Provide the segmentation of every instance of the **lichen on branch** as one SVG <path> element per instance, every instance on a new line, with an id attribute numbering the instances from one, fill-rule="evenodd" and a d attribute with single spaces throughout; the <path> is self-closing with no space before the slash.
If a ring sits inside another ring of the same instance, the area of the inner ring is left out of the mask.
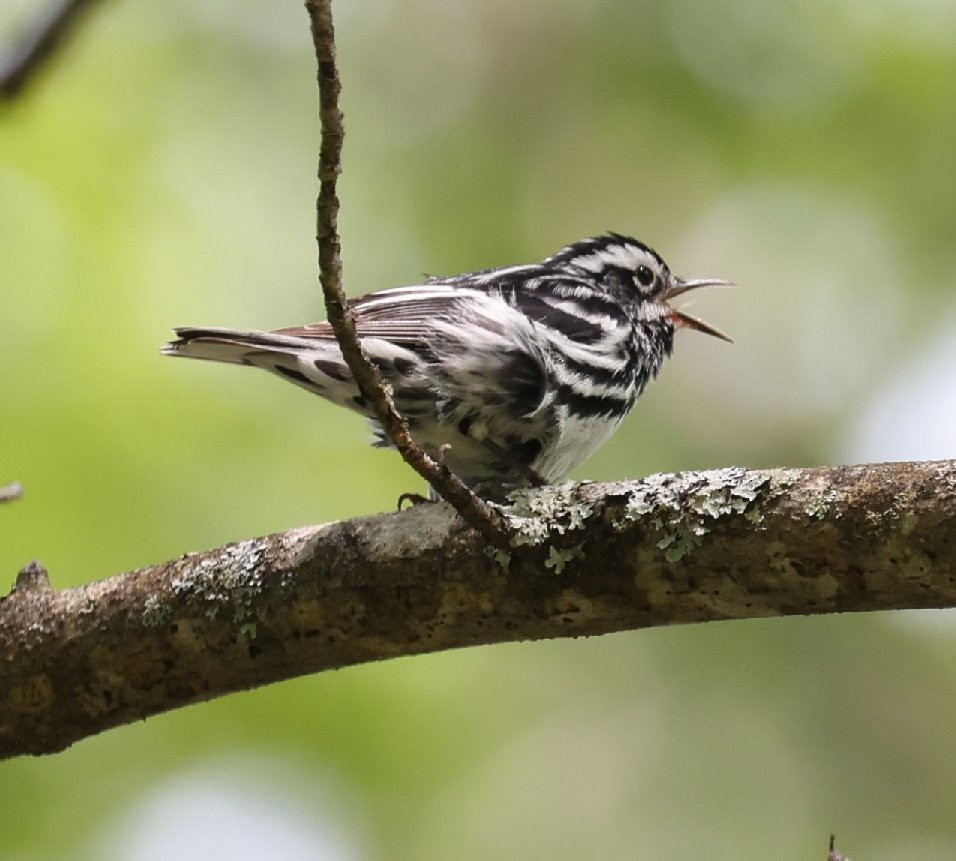
<path id="1" fill-rule="evenodd" d="M 89 735 L 167 710 L 287 678 L 374 660 L 481 644 L 606 633 L 682 623 L 801 614 L 956 606 L 956 461 L 806 469 L 746 470 L 740 468 L 662 475 L 608 484 L 572 483 L 521 492 L 502 511 L 519 554 L 492 549 L 476 532 L 463 528 L 447 505 L 425 505 L 394 514 L 334 523 L 252 539 L 71 589 L 55 592 L 40 565 L 27 566 L 0 605 L 0 757 L 58 751 Z"/>

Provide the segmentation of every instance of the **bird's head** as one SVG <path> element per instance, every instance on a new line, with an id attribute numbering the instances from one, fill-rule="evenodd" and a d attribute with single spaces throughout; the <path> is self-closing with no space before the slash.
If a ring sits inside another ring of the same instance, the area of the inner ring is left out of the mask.
<path id="1" fill-rule="evenodd" d="M 693 290 L 716 286 L 732 286 L 731 282 L 719 279 L 682 279 L 673 274 L 661 256 L 650 247 L 632 238 L 613 233 L 580 241 L 566 247 L 548 259 L 545 264 L 582 270 L 592 279 L 601 283 L 613 283 L 618 287 L 623 286 L 636 302 L 638 317 L 646 321 L 665 320 L 677 328 L 690 328 L 732 342 L 729 336 L 707 323 L 671 306 L 671 301 Z"/>

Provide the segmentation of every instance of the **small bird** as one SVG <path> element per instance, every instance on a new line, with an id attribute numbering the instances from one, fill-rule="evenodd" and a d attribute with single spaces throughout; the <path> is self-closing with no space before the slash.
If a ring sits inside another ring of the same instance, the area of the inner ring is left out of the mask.
<path id="1" fill-rule="evenodd" d="M 684 280 L 674 276 L 662 258 L 647 245 L 614 232 L 570 244 L 541 263 L 510 266 L 445 277 L 430 277 L 422 284 L 383 290 L 350 300 L 358 335 L 367 353 L 392 387 L 394 402 L 418 444 L 479 493 L 491 496 L 516 487 L 555 482 L 583 461 L 616 430 L 671 353 L 676 328 L 690 328 L 730 341 L 722 332 L 668 304 L 690 290 L 731 283 L 715 279 Z M 211 328 L 176 328 L 177 339 L 162 347 L 163 354 L 260 367 L 371 420 L 375 446 L 391 445 L 359 392 L 328 322 L 266 332 Z"/>

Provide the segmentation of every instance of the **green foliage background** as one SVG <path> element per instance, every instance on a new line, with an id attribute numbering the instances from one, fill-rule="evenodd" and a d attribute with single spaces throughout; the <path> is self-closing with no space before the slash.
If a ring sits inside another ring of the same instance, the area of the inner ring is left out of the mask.
<path id="1" fill-rule="evenodd" d="M 749 0 L 451 2 L 342 0 L 336 6 L 347 131 L 340 220 L 347 287 L 355 294 L 445 273 L 542 258 L 573 239 L 612 228 L 650 241 L 682 275 L 730 277 L 740 288 L 699 298 L 695 311 L 736 336 L 734 348 L 689 333 L 626 427 L 576 475 L 600 479 L 720 465 L 805 465 L 869 459 L 955 456 L 956 286 L 956 12 L 949 4 L 897 0 L 764 4 Z M 822 858 L 831 829 L 854 859 L 951 858 L 956 841 L 956 677 L 951 616 L 931 613 L 722 623 L 577 641 L 502 646 L 396 661 L 288 682 L 114 730 L 54 757 L 0 763 L 0 859 L 262 857 L 341 859 Z M 0 114 L 0 482 L 22 480 L 25 498 L 0 510 L 0 563 L 8 584 L 26 561 L 39 557 L 61 588 L 257 534 L 387 509 L 417 482 L 394 454 L 366 449 L 363 422 L 260 373 L 160 359 L 157 349 L 177 323 L 269 328 L 321 318 L 313 224 L 318 128 L 314 63 L 305 14 L 296 2 L 104 2 L 32 93 Z M 41 3 L 15 0 L 0 15 L 8 44 Z"/>

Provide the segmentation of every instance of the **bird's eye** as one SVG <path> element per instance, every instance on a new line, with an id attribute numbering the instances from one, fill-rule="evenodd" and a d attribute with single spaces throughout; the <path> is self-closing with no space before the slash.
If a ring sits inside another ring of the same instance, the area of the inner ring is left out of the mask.
<path id="1" fill-rule="evenodd" d="M 644 287 L 648 287 L 652 285 L 655 279 L 654 273 L 646 266 L 643 265 L 638 267 L 635 274 L 638 282 Z"/>

